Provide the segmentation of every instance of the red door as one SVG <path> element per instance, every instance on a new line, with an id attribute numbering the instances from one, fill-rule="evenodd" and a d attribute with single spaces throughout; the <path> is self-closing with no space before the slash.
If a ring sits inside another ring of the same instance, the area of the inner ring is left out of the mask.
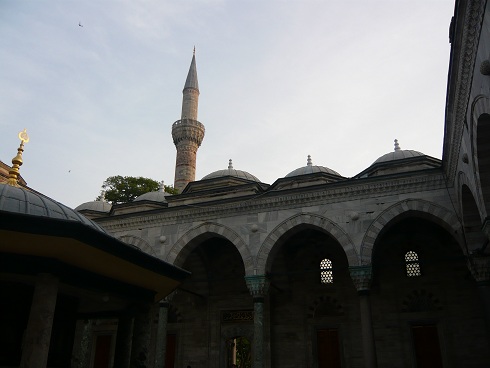
<path id="1" fill-rule="evenodd" d="M 98 335 L 96 341 L 95 353 L 94 362 L 93 368 L 110 368 L 110 355 L 111 349 L 112 335 Z"/>
<path id="2" fill-rule="evenodd" d="M 443 368 L 437 328 L 435 325 L 425 325 L 423 326 L 412 326 L 412 333 L 414 346 L 417 365 L 417 368 Z"/>
<path id="3" fill-rule="evenodd" d="M 338 331 L 337 329 L 326 329 L 322 330 L 318 330 L 317 333 L 318 355 L 318 368 L 341 368 L 341 358 Z"/>
<path id="4" fill-rule="evenodd" d="M 166 345 L 165 364 L 165 368 L 173 368 L 175 367 L 176 347 L 176 334 L 167 334 Z"/>

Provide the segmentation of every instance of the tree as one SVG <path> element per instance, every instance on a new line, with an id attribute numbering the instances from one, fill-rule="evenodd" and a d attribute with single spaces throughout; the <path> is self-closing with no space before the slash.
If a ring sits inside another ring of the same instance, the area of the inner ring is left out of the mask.
<path id="1" fill-rule="evenodd" d="M 132 202 L 137 197 L 145 193 L 159 190 L 160 184 L 158 181 L 149 178 L 125 176 L 111 176 L 104 181 L 102 188 L 105 192 L 105 200 L 113 204 Z M 178 194 L 177 190 L 170 186 L 164 186 L 166 192 L 172 194 Z M 97 199 L 101 199 L 100 195 Z"/>

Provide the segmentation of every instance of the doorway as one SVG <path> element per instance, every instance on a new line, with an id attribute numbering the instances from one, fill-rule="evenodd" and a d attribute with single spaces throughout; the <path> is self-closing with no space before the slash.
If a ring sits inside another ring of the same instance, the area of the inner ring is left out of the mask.
<path id="1" fill-rule="evenodd" d="M 334 328 L 326 329 L 317 330 L 317 340 L 318 362 L 318 368 L 341 368 L 341 356 L 340 349 L 339 336 L 338 329 Z"/>
<path id="2" fill-rule="evenodd" d="M 412 328 L 412 335 L 417 368 L 441 368 L 443 367 L 441 354 L 438 333 L 436 325 L 414 325 Z"/>
<path id="3" fill-rule="evenodd" d="M 112 335 L 98 335 L 96 338 L 94 361 L 93 368 L 110 368 L 111 359 L 111 355 Z"/>
<path id="4" fill-rule="evenodd" d="M 251 343 L 246 337 L 242 336 L 238 336 L 227 340 L 227 368 L 252 368 L 251 351 Z"/>
<path id="5" fill-rule="evenodd" d="M 176 334 L 167 334 L 166 339 L 165 361 L 165 367 L 168 368 L 173 368 L 175 367 L 176 347 L 177 338 Z"/>

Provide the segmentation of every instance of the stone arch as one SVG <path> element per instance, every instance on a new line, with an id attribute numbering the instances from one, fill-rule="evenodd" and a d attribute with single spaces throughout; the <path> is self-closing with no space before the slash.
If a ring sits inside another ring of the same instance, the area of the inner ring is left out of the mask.
<path id="1" fill-rule="evenodd" d="M 411 212 L 415 212 L 421 214 L 440 225 L 452 234 L 458 233 L 457 240 L 461 246 L 463 243 L 461 237 L 461 223 L 455 213 L 443 207 L 429 201 L 417 199 L 406 199 L 391 206 L 381 213 L 370 225 L 365 234 L 361 245 L 360 256 L 362 265 L 366 265 L 371 264 L 373 247 L 376 240 L 386 225 L 398 216 Z M 467 252 L 463 248 L 463 253 Z"/>
<path id="2" fill-rule="evenodd" d="M 476 130 L 476 146 L 475 144 L 476 161 L 475 165 L 477 181 L 479 184 L 486 213 L 488 213 L 490 206 L 490 113 L 487 111 L 478 116 Z"/>
<path id="3" fill-rule="evenodd" d="M 481 218 L 485 218 L 485 210 L 484 205 L 481 200 L 481 196 L 478 195 L 479 191 L 479 186 L 475 187 L 469 180 L 467 176 L 464 172 L 460 171 L 458 174 L 458 187 L 459 189 L 457 193 L 458 197 L 458 202 L 459 206 L 458 210 L 461 215 L 464 216 L 464 201 L 468 198 L 464 198 L 463 193 L 463 189 L 466 185 L 476 206 L 479 214 Z"/>
<path id="4" fill-rule="evenodd" d="M 359 265 L 359 258 L 357 254 L 353 243 L 348 234 L 335 223 L 325 217 L 319 215 L 308 213 L 303 213 L 292 216 L 281 223 L 273 229 L 263 242 L 259 250 L 257 257 L 255 269 L 257 274 L 265 274 L 268 267 L 270 267 L 270 253 L 273 247 L 283 234 L 300 225 L 310 225 L 319 229 L 323 230 L 333 237 L 342 247 L 347 257 L 349 265 Z"/>
<path id="5" fill-rule="evenodd" d="M 484 195 L 484 187 L 485 183 L 482 183 L 481 176 L 482 164 L 481 160 L 482 152 L 478 153 L 479 147 L 479 141 L 486 141 L 484 136 L 488 136 L 488 132 L 482 136 L 482 130 L 479 131 L 479 127 L 486 119 L 488 122 L 490 111 L 490 99 L 484 95 L 479 95 L 475 97 L 471 106 L 471 113 L 470 117 L 471 121 L 470 131 L 471 153 L 473 172 L 475 183 L 478 194 L 475 198 L 478 203 L 482 205 L 488 214 L 488 204 L 490 198 L 485 200 Z M 488 143 L 483 145 L 488 151 Z M 471 188 L 473 186 L 467 185 Z"/>
<path id="6" fill-rule="evenodd" d="M 132 245 L 145 252 L 152 255 L 153 256 L 157 257 L 157 253 L 156 252 L 151 246 L 148 242 L 141 238 L 133 235 L 124 235 L 118 238 L 118 239 L 127 244 Z"/>
<path id="7" fill-rule="evenodd" d="M 470 252 L 479 249 L 488 240 L 481 230 L 482 226 L 482 220 L 481 213 L 474 198 L 474 194 L 469 186 L 463 183 L 460 187 L 460 194 L 461 198 L 460 202 L 461 206 L 461 215 L 464 232 L 466 247 Z"/>
<path id="8" fill-rule="evenodd" d="M 490 100 L 487 96 L 483 95 L 479 95 L 474 98 L 474 99 L 471 106 L 471 110 L 472 126 L 473 124 L 472 130 L 476 129 L 476 124 L 478 119 L 482 114 L 486 113 L 490 113 Z"/>
<path id="9" fill-rule="evenodd" d="M 166 261 L 177 266 L 181 267 L 187 257 L 193 249 L 193 247 L 186 246 L 200 236 L 206 236 L 210 237 L 213 235 L 226 239 L 233 243 L 241 256 L 244 264 L 246 274 L 252 271 L 253 265 L 252 257 L 249 249 L 244 241 L 236 232 L 225 226 L 217 223 L 209 222 L 205 222 L 193 228 L 180 237 L 167 254 Z"/>

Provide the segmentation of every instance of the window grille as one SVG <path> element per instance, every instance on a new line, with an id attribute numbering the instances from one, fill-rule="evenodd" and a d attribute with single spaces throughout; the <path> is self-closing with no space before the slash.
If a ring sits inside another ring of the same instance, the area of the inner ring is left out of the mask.
<path id="1" fill-rule="evenodd" d="M 320 275 L 320 279 L 322 284 L 329 284 L 333 283 L 333 273 L 332 264 L 331 260 L 327 259 L 323 259 L 320 263 L 320 271 L 321 269 Z"/>
<path id="2" fill-rule="evenodd" d="M 421 270 L 417 253 L 413 251 L 408 251 L 405 255 L 405 257 L 406 273 L 408 277 L 416 277 L 421 276 Z"/>

